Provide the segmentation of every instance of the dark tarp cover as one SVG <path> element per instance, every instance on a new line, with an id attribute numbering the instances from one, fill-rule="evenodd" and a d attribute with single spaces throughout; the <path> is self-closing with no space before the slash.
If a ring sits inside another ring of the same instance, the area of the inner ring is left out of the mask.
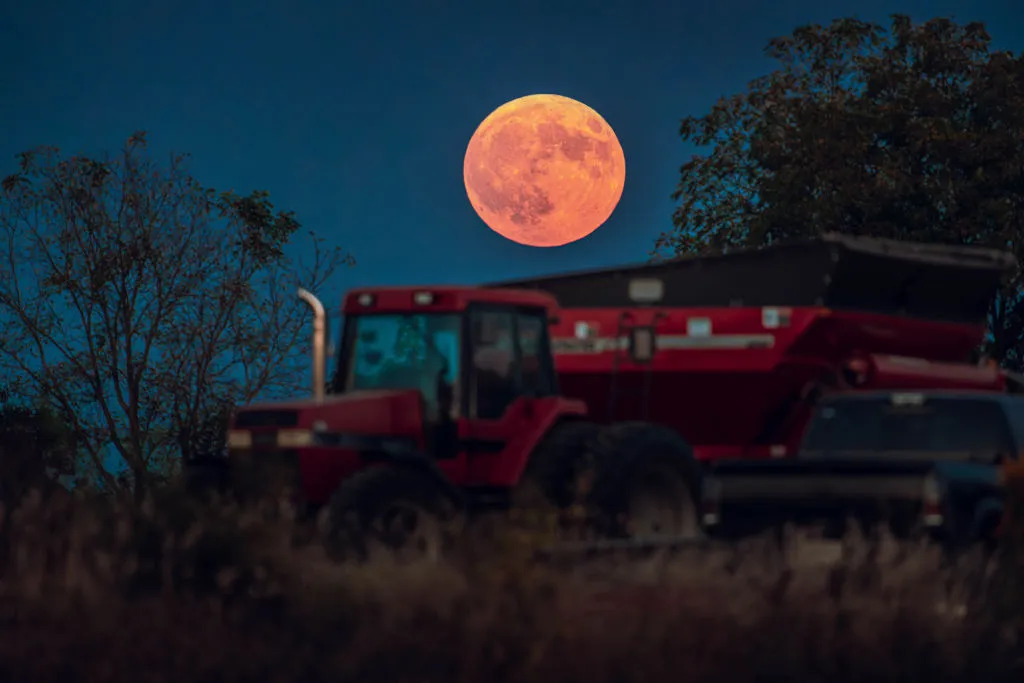
<path id="1" fill-rule="evenodd" d="M 538 289 L 552 293 L 565 308 L 631 307 L 638 305 L 629 298 L 629 281 L 637 278 L 662 280 L 664 296 L 656 305 L 664 307 L 815 306 L 903 315 L 927 319 L 975 323 L 982 322 L 1003 278 L 1017 266 L 1014 258 L 1007 252 L 977 247 L 923 244 L 829 234 L 813 241 L 735 252 L 719 256 L 691 258 L 488 284 L 488 287 Z"/>

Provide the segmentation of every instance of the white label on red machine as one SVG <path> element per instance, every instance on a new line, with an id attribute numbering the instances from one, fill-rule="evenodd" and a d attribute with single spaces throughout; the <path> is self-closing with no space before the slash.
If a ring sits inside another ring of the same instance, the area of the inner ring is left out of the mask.
<path id="1" fill-rule="evenodd" d="M 705 317 L 703 318 L 689 318 L 687 321 L 687 334 L 692 337 L 703 337 L 710 336 L 712 333 L 711 319 Z"/>
<path id="2" fill-rule="evenodd" d="M 688 350 L 769 349 L 773 347 L 775 342 L 774 336 L 770 334 L 733 335 L 690 334 L 686 335 L 657 335 L 655 344 L 659 350 L 672 351 Z M 629 337 L 601 337 L 593 335 L 586 339 L 579 339 L 575 337 L 553 337 L 552 342 L 553 351 L 558 355 L 591 354 L 625 350 L 629 348 Z"/>
<path id="3" fill-rule="evenodd" d="M 762 326 L 766 329 L 775 329 L 783 327 L 788 327 L 791 323 L 792 310 L 790 308 L 764 307 L 762 310 Z"/>

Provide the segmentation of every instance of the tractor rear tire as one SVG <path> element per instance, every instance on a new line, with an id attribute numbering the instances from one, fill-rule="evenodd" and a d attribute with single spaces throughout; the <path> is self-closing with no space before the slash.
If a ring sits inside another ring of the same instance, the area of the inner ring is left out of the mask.
<path id="1" fill-rule="evenodd" d="M 592 474 L 594 467 L 591 448 L 600 428 L 591 422 L 574 421 L 557 424 L 544 438 L 531 455 L 520 485 L 524 493 L 539 495 L 547 503 L 558 509 L 565 509 L 574 504 L 583 502 L 581 487 L 586 488 L 588 479 Z"/>
<path id="2" fill-rule="evenodd" d="M 591 499 L 593 506 L 597 509 L 600 531 L 609 536 L 623 538 L 668 537 L 682 539 L 702 537 L 698 515 L 697 501 L 700 489 L 701 471 L 689 444 L 673 430 L 662 426 L 638 422 L 611 424 L 600 431 L 592 446 L 597 475 Z"/>
<path id="3" fill-rule="evenodd" d="M 539 514 L 535 522 L 541 522 L 546 514 L 557 520 L 555 527 L 562 532 L 584 529 L 589 516 L 587 504 L 589 491 L 594 477 L 594 466 L 591 454 L 591 447 L 599 431 L 599 426 L 582 420 L 560 423 L 552 428 L 533 451 L 513 496 L 512 509 L 522 523 Z M 541 523 L 542 528 L 552 529 L 547 524 Z"/>
<path id="4" fill-rule="evenodd" d="M 401 563 L 413 561 L 439 561 L 445 556 L 453 541 L 460 518 L 458 507 L 430 477 L 410 467 L 381 465 L 368 468 L 342 483 L 329 502 L 327 510 L 327 531 L 328 551 L 337 559 L 367 562 L 382 558 L 396 560 Z"/>

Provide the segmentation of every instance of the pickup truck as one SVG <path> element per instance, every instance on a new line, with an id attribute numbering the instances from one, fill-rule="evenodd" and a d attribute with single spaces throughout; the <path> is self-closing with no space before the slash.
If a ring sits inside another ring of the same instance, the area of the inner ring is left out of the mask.
<path id="1" fill-rule="evenodd" d="M 1024 446 L 1024 397 L 1005 393 L 959 392 L 870 392 L 841 394 L 823 398 L 816 408 L 796 458 L 749 461 L 721 461 L 710 467 L 704 482 L 701 509 L 703 526 L 710 537 L 731 540 L 792 526 L 820 528 L 825 538 L 839 538 L 849 531 L 851 520 L 866 534 L 887 527 L 896 539 L 930 539 L 951 550 L 994 540 L 1003 514 L 1002 466 L 1009 459 L 1016 459 Z"/>

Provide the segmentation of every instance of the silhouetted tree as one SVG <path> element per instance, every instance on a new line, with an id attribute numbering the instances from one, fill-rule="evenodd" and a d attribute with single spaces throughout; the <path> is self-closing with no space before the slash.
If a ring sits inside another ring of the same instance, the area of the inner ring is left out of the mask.
<path id="1" fill-rule="evenodd" d="M 45 495 L 62 489 L 65 483 L 72 483 L 76 472 L 76 448 L 73 431 L 51 410 L 18 404 L 8 387 L 0 387 L 0 502 L 9 507 L 17 505 L 31 490 L 38 490 Z"/>
<path id="2" fill-rule="evenodd" d="M 1024 261 L 1024 56 L 991 49 L 989 36 L 981 23 L 960 25 L 941 17 L 916 26 L 907 16 L 893 14 L 891 28 L 854 19 L 840 19 L 825 27 L 811 24 L 770 42 L 765 53 L 779 64 L 778 69 L 750 83 L 746 92 L 721 99 L 706 115 L 682 120 L 682 139 L 709 150 L 685 163 L 674 199 L 680 202 L 673 218 L 674 229 L 658 238 L 655 255 L 719 252 L 742 246 L 761 246 L 832 231 L 918 241 L 987 245 L 1011 249 Z M 993 355 L 1014 364 L 1024 328 L 1019 310 L 1021 278 L 1018 274 L 992 311 Z"/>
<path id="3" fill-rule="evenodd" d="M 313 233 L 313 262 L 304 265 L 284 255 L 284 247 L 301 228 L 292 213 L 275 210 L 264 191 L 243 195 L 206 189 L 187 172 L 185 155 L 174 155 L 163 165 L 148 156 L 144 133 L 136 133 L 119 154 L 109 157 L 61 156 L 57 149 L 43 148 L 19 155 L 19 170 L 3 181 L 0 203 L 0 321 L 0 376 L 18 377 L 33 392 L 32 401 L 53 409 L 68 426 L 104 485 L 115 490 L 129 487 L 141 495 L 152 473 L 168 473 L 181 458 L 182 434 L 194 435 L 226 404 L 246 403 L 257 396 L 298 390 L 306 378 L 307 308 L 294 296 L 297 285 L 315 289 L 351 258 L 337 249 L 324 251 Z M 114 476 L 122 468 L 131 476 Z"/>
<path id="4" fill-rule="evenodd" d="M 186 425 L 178 432 L 179 447 L 182 454 L 185 458 L 200 458 L 220 455 L 226 445 L 226 435 L 234 405 L 228 401 L 219 406 L 211 405 L 208 412 L 193 423 Z"/>

